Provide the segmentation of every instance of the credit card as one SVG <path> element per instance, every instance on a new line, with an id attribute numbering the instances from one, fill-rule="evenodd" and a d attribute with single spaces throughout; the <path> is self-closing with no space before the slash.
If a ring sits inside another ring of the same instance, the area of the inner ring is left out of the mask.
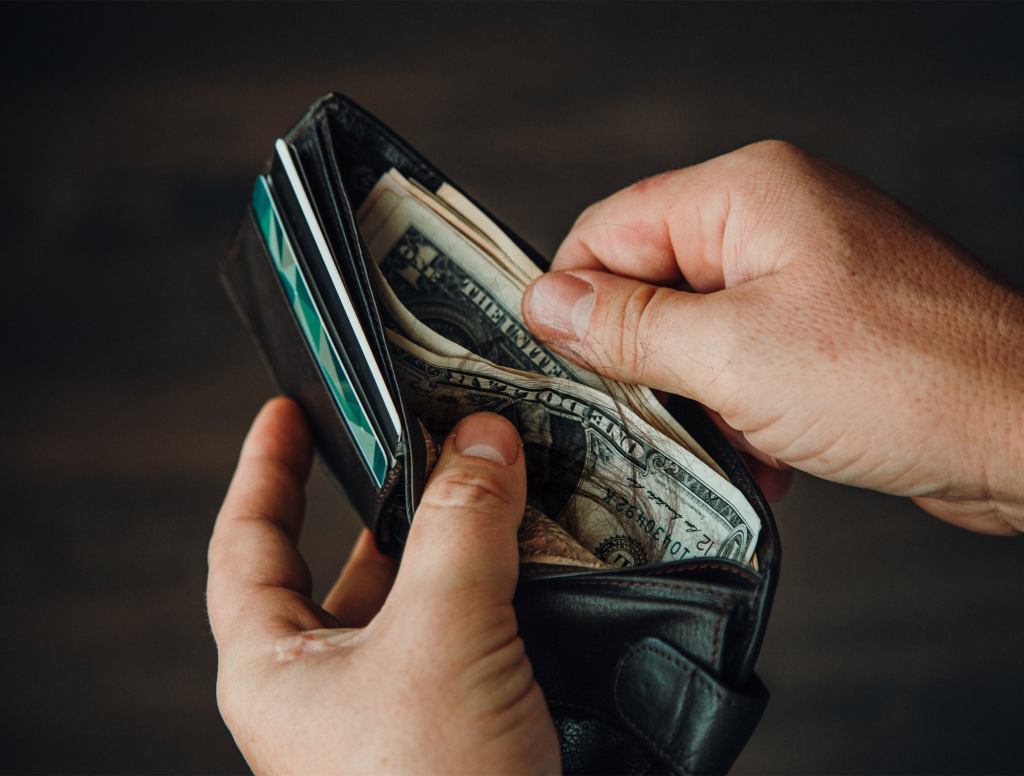
<path id="1" fill-rule="evenodd" d="M 279 138 L 275 143 L 275 151 L 289 182 L 307 228 L 313 239 L 318 259 L 326 273 L 330 289 L 340 304 L 348 324 L 348 329 L 354 336 L 359 351 L 380 396 L 387 416 L 396 437 L 401 435 L 401 418 L 358 315 L 322 229 L 288 145 Z M 309 257 L 310 262 L 317 257 Z"/>
<path id="2" fill-rule="evenodd" d="M 252 204 L 258 225 L 297 322 L 332 397 L 367 468 L 378 487 L 382 486 L 388 471 L 394 460 L 377 432 L 343 359 L 340 355 L 314 299 L 310 284 L 301 267 L 274 199 L 269 178 L 260 175 L 254 186 Z"/>
<path id="3" fill-rule="evenodd" d="M 279 216 L 290 239 L 296 262 L 309 287 L 310 295 L 321 316 L 328 334 L 347 371 L 354 389 L 369 417 L 375 431 L 390 455 L 394 457 L 401 435 L 395 431 L 387 406 L 357 338 L 341 303 L 302 210 L 298 194 L 282 164 L 278 162 L 267 172 L 268 184 Z M 321 204 L 294 149 L 290 149 L 302 184 L 299 191 L 304 194 L 313 208 L 318 222 L 322 224 Z M 342 281 L 353 300 L 358 299 L 345 265 L 339 263 L 337 267 L 342 275 Z M 364 332 L 372 334 L 364 317 L 360 317 Z M 321 226 L 324 236 L 329 238 L 327 227 Z M 382 351 L 377 347 L 373 347 L 374 354 Z M 329 247 L 333 255 L 333 243 L 328 242 Z M 387 394 L 388 400 L 393 395 L 393 390 Z"/>
<path id="4" fill-rule="evenodd" d="M 322 148 L 319 143 L 306 143 L 299 145 L 289 143 L 287 147 L 301 183 L 301 190 L 311 207 L 316 225 L 324 238 L 332 261 L 325 263 L 299 201 L 300 193 L 294 186 L 277 154 L 268 174 L 277 205 L 291 237 L 300 264 L 310 284 L 313 295 L 337 347 L 347 365 L 378 432 L 391 453 L 395 454 L 401 444 L 401 434 L 396 432 L 387 402 L 393 398 L 400 410 L 398 385 L 387 364 L 388 344 L 377 324 L 372 287 L 360 266 L 361 258 L 354 254 L 349 235 L 353 225 L 345 221 L 344 204 L 336 201 L 327 149 Z M 389 389 L 388 393 L 383 395 L 355 333 L 364 332 Z M 328 272 L 328 266 L 336 269 L 343 287 L 353 304 L 360 327 L 354 326 L 336 289 L 336 280 Z"/>

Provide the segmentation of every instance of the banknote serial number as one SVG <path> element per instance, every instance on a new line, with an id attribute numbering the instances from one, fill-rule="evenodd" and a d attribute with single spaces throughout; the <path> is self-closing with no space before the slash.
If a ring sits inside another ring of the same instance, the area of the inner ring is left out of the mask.
<path id="1" fill-rule="evenodd" d="M 713 552 L 714 540 L 690 521 L 683 518 L 682 523 L 684 533 L 698 535 L 691 538 L 694 548 L 693 552 L 682 540 L 673 538 L 671 531 L 645 512 L 643 508 L 630 499 L 611 488 L 605 487 L 602 501 L 618 515 L 633 523 L 645 533 L 658 549 L 672 557 L 685 558 L 694 555 L 708 556 Z M 672 528 L 678 527 L 674 522 Z"/>

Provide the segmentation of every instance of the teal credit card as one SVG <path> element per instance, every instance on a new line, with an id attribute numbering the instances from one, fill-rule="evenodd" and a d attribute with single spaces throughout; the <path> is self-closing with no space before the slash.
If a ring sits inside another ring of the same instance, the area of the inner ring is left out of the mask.
<path id="1" fill-rule="evenodd" d="M 327 387 L 365 464 L 378 487 L 382 486 L 392 460 L 376 431 L 364 405 L 353 386 L 352 379 L 329 334 L 285 229 L 266 176 L 260 176 L 254 185 L 252 205 L 260 231 L 295 317 Z"/>

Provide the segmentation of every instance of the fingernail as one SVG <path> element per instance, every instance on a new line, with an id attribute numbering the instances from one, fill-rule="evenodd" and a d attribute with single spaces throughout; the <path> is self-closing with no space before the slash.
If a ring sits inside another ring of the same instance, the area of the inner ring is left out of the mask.
<path id="1" fill-rule="evenodd" d="M 565 273 L 552 273 L 543 276 L 533 285 L 528 298 L 529 315 L 533 323 L 566 335 L 579 336 L 587 329 L 594 306 L 595 296 L 593 287 L 581 278 Z"/>
<path id="2" fill-rule="evenodd" d="M 458 425 L 455 432 L 454 446 L 458 452 L 464 455 L 486 459 L 506 465 L 513 463 L 517 458 L 521 445 L 520 438 L 514 426 L 502 416 L 491 413 L 480 413 L 465 418 Z"/>

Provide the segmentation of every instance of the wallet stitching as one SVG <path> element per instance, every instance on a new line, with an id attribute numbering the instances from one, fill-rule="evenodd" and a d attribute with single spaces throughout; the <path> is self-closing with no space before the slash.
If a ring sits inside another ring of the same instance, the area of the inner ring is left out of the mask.
<path id="1" fill-rule="evenodd" d="M 748 581 L 755 583 L 760 582 L 760 578 L 748 572 L 730 566 L 713 563 L 704 563 L 690 567 L 686 570 L 700 570 L 711 569 L 720 570 L 743 578 Z M 653 575 L 666 575 L 672 573 L 676 569 L 654 569 L 646 573 Z"/>
<path id="2" fill-rule="evenodd" d="M 685 672 L 693 674 L 693 678 L 709 690 L 714 696 L 727 705 L 735 708 L 740 705 L 727 694 L 702 675 L 696 668 L 685 663 L 676 656 L 666 651 L 647 644 L 642 644 L 634 649 L 639 652 L 645 651 L 663 658 Z"/>
<path id="3" fill-rule="evenodd" d="M 397 479 L 402 468 L 400 465 L 395 465 L 387 475 L 375 500 L 375 511 L 379 511 L 384 501 L 390 496 L 395 480 Z"/>
<path id="4" fill-rule="evenodd" d="M 631 652 L 635 653 L 646 652 L 661 658 L 680 669 L 706 688 L 713 696 L 726 705 L 736 709 L 741 705 L 707 679 L 694 667 L 688 665 L 674 655 L 670 653 L 647 644 L 643 644 L 633 648 Z M 620 715 L 631 729 L 649 744 L 668 762 L 678 770 L 684 773 L 688 772 L 685 767 L 676 761 L 664 748 L 641 729 L 623 709 L 620 703 L 618 692 L 613 693 L 616 708 Z M 613 687 L 618 687 L 621 675 L 629 656 L 626 660 L 621 661 L 616 671 Z"/>
<path id="5" fill-rule="evenodd" d="M 622 708 L 617 690 L 624 668 L 629 657 L 628 653 L 626 659 L 619 662 L 613 682 L 613 697 L 617 711 L 630 729 L 656 751 L 660 757 L 671 765 L 677 772 L 686 773 L 686 769 L 668 752 L 639 726 L 633 720 Z M 632 648 L 631 652 L 654 651 L 646 646 Z"/>
<path id="6" fill-rule="evenodd" d="M 685 767 L 674 759 L 668 752 L 649 736 L 631 720 L 627 718 L 626 723 L 635 734 L 638 735 L 652 747 L 662 759 L 670 764 L 677 773 L 685 774 L 689 774 Z"/>
<path id="7" fill-rule="evenodd" d="M 648 582 L 624 580 L 602 579 L 588 579 L 584 578 L 572 580 L 573 584 L 607 585 L 622 587 L 639 587 L 654 588 L 672 591 L 679 591 L 679 586 L 655 582 Z M 712 596 L 720 597 L 734 603 L 743 600 L 739 595 L 723 592 L 717 589 L 686 586 L 686 591 L 706 594 Z"/>
<path id="8" fill-rule="evenodd" d="M 745 571 L 730 566 L 712 563 L 704 563 L 690 567 L 686 569 L 696 571 L 709 569 L 720 570 L 741 578 L 754 584 L 758 584 L 762 581 L 760 577 Z M 654 568 L 649 570 L 644 570 L 644 574 L 652 576 L 666 576 L 679 572 L 677 568 L 667 569 Z M 522 573 L 526 576 L 536 577 L 549 576 L 553 573 L 541 568 L 535 569 L 524 569 Z"/>
<path id="9" fill-rule="evenodd" d="M 724 605 L 719 607 L 719 615 L 715 622 L 714 631 L 714 636 L 712 641 L 711 660 L 712 665 L 717 666 L 717 662 L 721 641 L 722 625 L 724 621 L 726 613 L 726 609 Z"/>

